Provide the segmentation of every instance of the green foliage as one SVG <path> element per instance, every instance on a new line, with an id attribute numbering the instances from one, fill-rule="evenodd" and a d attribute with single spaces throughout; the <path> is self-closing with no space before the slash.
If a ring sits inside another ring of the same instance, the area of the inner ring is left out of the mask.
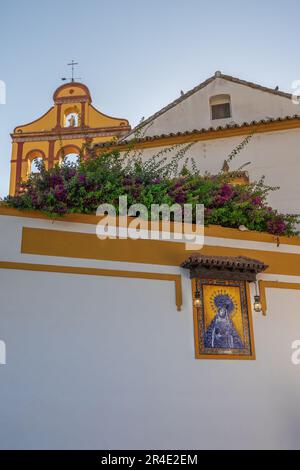
<path id="1" fill-rule="evenodd" d="M 296 226 L 299 221 L 299 216 L 281 214 L 268 206 L 267 199 L 270 192 L 278 189 L 264 185 L 264 177 L 256 182 L 245 185 L 237 185 L 231 184 L 238 172 L 221 172 L 215 176 L 201 173 L 193 159 L 186 158 L 186 154 L 192 144 L 166 148 L 146 160 L 141 151 L 136 151 L 133 144 L 123 155 L 116 151 L 107 152 L 99 156 L 93 155 L 86 159 L 81 157 L 78 165 L 63 163 L 47 171 L 41 162 L 38 174 L 31 174 L 26 182 L 22 183 L 19 192 L 15 197 L 6 197 L 6 204 L 21 209 L 39 210 L 52 216 L 62 215 L 68 213 L 95 213 L 98 206 L 104 203 L 111 203 L 118 209 L 118 197 L 127 195 L 129 205 L 137 203 L 144 204 L 150 213 L 151 204 L 205 204 L 205 224 L 215 224 L 227 227 L 237 227 L 244 225 L 250 230 L 269 232 L 275 235 L 297 235 Z M 228 157 L 227 162 L 231 161 L 249 141 L 252 136 L 248 136 Z M 170 158 L 170 153 L 175 151 L 175 156 Z"/>

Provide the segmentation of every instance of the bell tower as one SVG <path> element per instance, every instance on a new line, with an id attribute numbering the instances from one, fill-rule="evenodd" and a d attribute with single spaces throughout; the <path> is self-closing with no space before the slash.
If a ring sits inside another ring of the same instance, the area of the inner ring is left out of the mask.
<path id="1" fill-rule="evenodd" d="M 61 86 L 53 93 L 53 106 L 41 117 L 30 123 L 16 127 L 11 135 L 12 139 L 12 150 L 10 184 L 10 195 L 14 195 L 21 181 L 25 180 L 30 173 L 35 170 L 35 164 L 38 158 L 45 162 L 46 168 L 50 168 L 68 156 L 80 155 L 85 144 L 94 144 L 112 140 L 128 133 L 131 129 L 128 120 L 109 116 L 97 110 L 92 104 L 90 92 L 87 86 L 81 83 L 72 81 Z"/>

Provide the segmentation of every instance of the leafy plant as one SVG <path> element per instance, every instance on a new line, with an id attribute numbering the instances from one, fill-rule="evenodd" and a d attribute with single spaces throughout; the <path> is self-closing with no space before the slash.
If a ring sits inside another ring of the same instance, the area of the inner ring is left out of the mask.
<path id="1" fill-rule="evenodd" d="M 258 181 L 243 185 L 233 184 L 235 178 L 239 172 L 221 171 L 218 175 L 202 174 L 193 159 L 188 159 L 186 155 L 192 144 L 165 148 L 146 160 L 141 152 L 132 143 L 127 152 L 121 153 L 115 150 L 98 155 L 91 153 L 87 159 L 81 155 L 78 165 L 63 162 L 48 171 L 42 162 L 38 163 L 39 173 L 30 175 L 26 182 L 21 183 L 18 194 L 5 200 L 8 205 L 16 208 L 42 211 L 50 216 L 62 215 L 68 213 L 94 213 L 101 203 L 112 203 L 117 209 L 119 196 L 127 195 L 129 205 L 137 203 L 145 204 L 150 214 L 151 204 L 205 204 L 205 224 L 215 224 L 227 227 L 237 227 L 244 225 L 250 230 L 267 232 L 277 235 L 297 235 L 296 225 L 300 220 L 298 215 L 282 214 L 268 205 L 268 195 L 277 188 L 266 186 L 263 177 Z M 226 158 L 230 163 L 250 140 L 250 135 Z M 168 156 L 175 151 L 175 157 Z"/>

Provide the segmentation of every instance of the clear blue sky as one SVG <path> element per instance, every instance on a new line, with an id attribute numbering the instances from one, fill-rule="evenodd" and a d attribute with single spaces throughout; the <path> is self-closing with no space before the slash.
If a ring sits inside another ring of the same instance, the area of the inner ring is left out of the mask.
<path id="1" fill-rule="evenodd" d="M 15 126 L 36 119 L 52 105 L 52 93 L 61 83 L 60 78 L 68 73 L 66 63 L 73 59 L 80 62 L 78 74 L 91 90 L 94 105 L 105 113 L 128 118 L 133 126 L 142 116 L 146 117 L 180 95 L 180 89 L 186 91 L 213 74 L 216 70 L 265 85 L 290 91 L 291 82 L 300 78 L 299 32 L 300 4 L 297 0 L 289 1 L 240 1 L 232 0 L 211 2 L 199 0 L 113 0 L 91 0 L 11 1 L 3 0 L 0 9 L 1 20 L 0 35 L 0 79 L 7 83 L 7 105 L 0 105 L 0 196 L 8 193 L 9 167 L 11 148 L 10 133 Z"/>

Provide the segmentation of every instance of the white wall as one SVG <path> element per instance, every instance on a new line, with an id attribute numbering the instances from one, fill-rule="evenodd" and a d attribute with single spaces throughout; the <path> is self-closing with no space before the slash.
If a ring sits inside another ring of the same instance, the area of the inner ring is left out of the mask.
<path id="1" fill-rule="evenodd" d="M 299 184 L 300 166 L 300 134 L 299 130 L 291 130 L 287 131 L 276 132 L 254 135 L 249 143 L 231 163 L 229 168 L 236 170 L 249 161 L 252 163 L 243 169 L 249 171 L 250 181 L 253 181 L 264 175 L 266 176 L 266 184 L 273 186 L 279 186 L 281 190 L 271 193 L 270 198 L 270 203 L 276 208 L 284 212 L 293 213 L 300 213 L 300 188 Z M 219 139 L 197 142 L 189 150 L 186 155 L 194 158 L 203 173 L 207 171 L 213 174 L 217 174 L 221 169 L 225 160 L 233 149 L 234 149 L 243 141 L 244 137 Z M 160 148 L 145 150 L 143 154 L 145 159 L 159 152 Z M 168 154 L 169 159 L 175 152 L 175 150 Z"/>
<path id="2" fill-rule="evenodd" d="M 0 365 L 0 449 L 94 449 L 129 449 L 142 448 L 165 449 L 246 448 L 300 448 L 299 434 L 300 430 L 299 401 L 300 367 L 291 364 L 291 343 L 300 337 L 300 291 L 267 289 L 268 317 L 254 314 L 254 332 L 257 361 L 237 361 L 195 360 L 191 286 L 186 270 L 180 270 L 183 277 L 183 308 L 181 312 L 176 311 L 174 283 L 166 281 L 118 278 L 0 269 L 0 340 L 6 343 L 7 365 Z M 180 274 L 179 267 L 20 254 L 22 226 L 87 233 L 95 233 L 94 225 L 18 217 L 0 216 L 0 261 L 86 267 Z M 300 254 L 299 246 L 221 239 L 206 237 L 207 246 L 226 246 Z M 263 274 L 262 279 L 300 283 L 300 277 L 275 274 Z"/>
<path id="3" fill-rule="evenodd" d="M 238 123 L 249 122 L 262 119 L 284 117 L 291 115 L 300 114 L 299 105 L 293 103 L 290 99 L 277 95 L 255 89 L 251 87 L 236 83 L 221 78 L 217 78 L 203 88 L 182 101 L 177 105 L 155 119 L 147 129 L 146 135 L 159 135 L 164 133 L 179 132 L 190 130 L 222 126 L 232 122 Z M 209 103 L 209 97 L 221 94 L 229 94 L 231 98 L 232 117 L 228 119 L 211 120 L 211 115 Z"/>
<path id="4" fill-rule="evenodd" d="M 177 313 L 174 303 L 173 286 L 168 282 L 19 271 L 0 270 L 1 311 L 0 316 L 0 333 L 7 346 L 7 366 L 0 366 L 0 448 L 5 449 L 60 448 L 77 449 L 127 449 L 144 448 L 165 449 L 238 448 L 299 448 L 300 417 L 299 404 L 300 366 L 291 365 L 291 341 L 300 338 L 299 291 L 268 291 L 269 312 L 267 319 L 256 313 L 254 320 L 257 361 L 206 361 L 194 359 L 192 312 L 190 294 L 190 281 L 186 278 L 184 282 L 184 310 Z"/>
<path id="5" fill-rule="evenodd" d="M 217 78 L 206 86 L 153 120 L 150 124 L 145 126 L 144 135 L 149 136 L 204 129 L 226 125 L 232 123 L 240 124 L 246 122 L 258 121 L 262 119 L 285 117 L 300 114 L 300 106 L 293 103 L 290 99 L 220 78 Z M 300 141 L 300 129 L 295 130 L 276 132 L 255 135 L 250 143 L 231 164 L 231 169 L 237 169 L 243 164 L 250 161 L 251 165 L 246 168 L 249 172 L 251 182 L 265 174 L 267 184 L 274 186 L 280 186 L 281 190 L 270 195 L 270 204 L 276 208 L 287 213 L 300 213 L 300 192 L 299 185 L 300 163 L 299 155 Z M 216 139 L 196 143 L 188 153 L 195 158 L 203 172 L 207 171 L 216 174 L 222 168 L 224 161 L 233 149 L 242 141 L 243 137 Z M 227 119 L 211 120 L 209 100 L 211 96 L 228 93 L 231 97 L 232 118 Z M 143 151 L 146 159 L 160 150 L 160 148 Z"/>

